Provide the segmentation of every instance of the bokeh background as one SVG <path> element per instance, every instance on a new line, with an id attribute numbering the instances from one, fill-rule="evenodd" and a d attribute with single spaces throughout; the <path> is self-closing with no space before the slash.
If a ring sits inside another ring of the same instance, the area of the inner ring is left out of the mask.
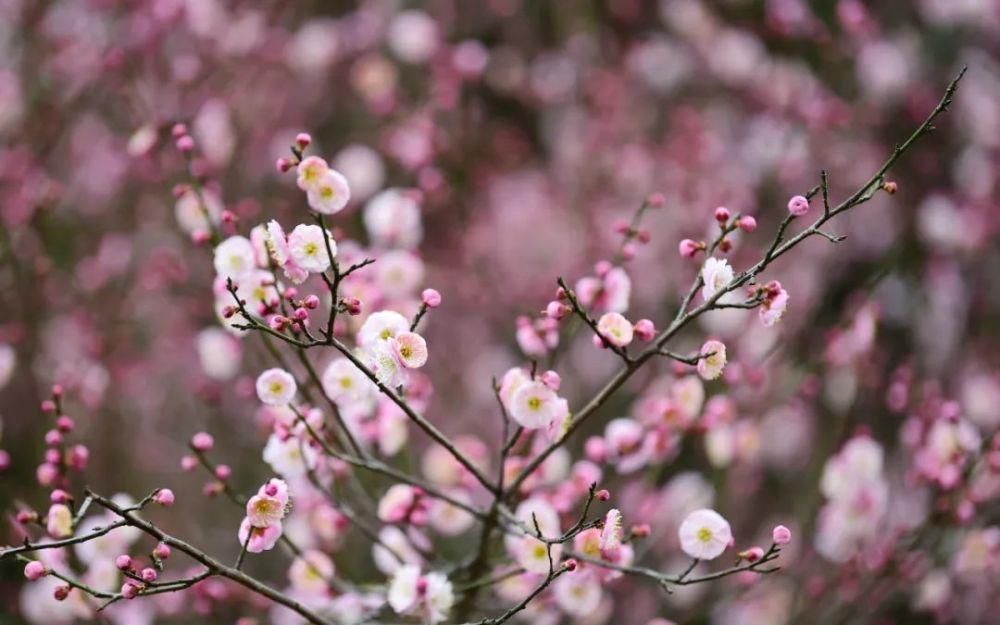
<path id="1" fill-rule="evenodd" d="M 897 570 L 856 571 L 818 556 L 812 546 L 822 464 L 858 426 L 866 428 L 894 455 L 908 410 L 953 398 L 987 438 L 1000 426 L 997 331 L 1000 290 L 997 177 L 1000 163 L 1000 3 L 995 0 L 650 0 L 250 1 L 228 0 L 0 0 L 0 445 L 11 457 L 0 485 L 0 509 L 44 505 L 45 491 L 32 485 L 48 424 L 37 408 L 54 381 L 67 388 L 67 406 L 91 452 L 86 482 L 105 493 L 169 486 L 184 495 L 164 523 L 193 542 L 235 554 L 239 511 L 199 495 L 203 479 L 177 467 L 192 432 L 213 432 L 238 489 L 250 490 L 268 476 L 251 382 L 266 360 L 256 344 L 244 343 L 239 371 L 207 376 L 201 331 L 217 325 L 211 294 L 211 249 L 195 245 L 177 224 L 172 187 L 186 179 L 186 166 L 169 139 L 172 124 L 185 121 L 193 131 L 207 188 L 246 225 L 276 217 L 289 224 L 306 219 L 302 194 L 273 166 L 301 129 L 313 133 L 314 148 L 350 178 L 355 200 L 336 220 L 344 235 L 365 240 L 361 207 L 383 186 L 422 189 L 424 282 L 441 290 L 445 303 L 426 324 L 435 393 L 427 413 L 449 434 L 474 434 L 493 445 L 501 430 L 489 379 L 526 360 L 514 339 L 518 315 L 536 315 L 552 297 L 557 275 L 574 282 L 619 248 L 614 221 L 628 217 L 654 191 L 667 199 L 642 222 L 653 236 L 628 265 L 632 281 L 631 317 L 667 321 L 697 267 L 675 252 L 679 239 L 709 237 L 712 209 L 721 205 L 756 217 L 760 228 L 740 241 L 730 260 L 738 267 L 756 257 L 784 213 L 786 199 L 815 185 L 825 167 L 834 200 L 850 194 L 924 117 L 962 66 L 970 67 L 952 111 L 891 173 L 899 193 L 880 196 L 831 226 L 846 242 L 811 241 L 769 270 L 792 293 L 789 310 L 779 327 L 765 330 L 738 312 L 712 316 L 681 338 L 680 347 L 695 349 L 708 333 L 724 338 L 746 381 L 731 390 L 739 426 L 726 441 L 687 440 L 674 461 L 620 488 L 627 514 L 660 527 L 663 564 L 675 553 L 676 490 L 712 496 L 740 536 L 765 536 L 777 520 L 797 532 L 789 573 L 760 589 L 725 582 L 670 598 L 667 616 L 683 623 L 888 622 L 989 622 L 996 607 L 997 562 L 964 578 L 952 563 L 967 535 L 998 522 L 993 488 L 978 506 L 974 526 L 950 532 L 909 580 Z M 561 347 L 560 371 L 571 406 L 587 399 L 617 364 L 582 334 Z M 621 582 L 602 622 L 643 623 L 659 613 L 660 590 L 637 580 Z M 0 562 L 0 623 L 19 623 L 20 566 Z M 929 569 L 949 571 L 948 610 L 921 605 L 920 584 Z M 595 423 L 628 413 L 637 394 L 670 364 L 631 382 Z M 337 555 L 338 564 L 377 579 L 359 538 Z M 286 562 L 253 561 L 253 571 L 280 580 Z M 414 431 L 400 464 L 417 464 L 424 439 Z M 864 582 L 887 577 L 898 582 L 880 595 Z M 892 472 L 902 481 L 907 461 L 902 450 Z"/>

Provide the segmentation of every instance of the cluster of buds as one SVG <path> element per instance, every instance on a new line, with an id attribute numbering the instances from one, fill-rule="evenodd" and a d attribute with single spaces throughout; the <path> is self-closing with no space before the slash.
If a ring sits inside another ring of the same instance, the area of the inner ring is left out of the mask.
<path id="1" fill-rule="evenodd" d="M 749 215 L 732 214 L 727 207 L 718 207 L 713 211 L 713 216 L 721 231 L 720 238 L 717 245 L 717 249 L 725 254 L 731 251 L 733 246 L 732 242 L 726 235 L 738 229 L 744 232 L 750 233 L 755 231 L 757 227 L 756 219 Z M 678 254 L 684 258 L 695 258 L 699 252 L 706 252 L 709 246 L 706 242 L 685 238 L 678 243 Z"/>

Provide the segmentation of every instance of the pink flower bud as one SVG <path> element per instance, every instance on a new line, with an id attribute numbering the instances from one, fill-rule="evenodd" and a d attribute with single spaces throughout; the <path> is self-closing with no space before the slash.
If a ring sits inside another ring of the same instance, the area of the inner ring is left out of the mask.
<path id="1" fill-rule="evenodd" d="M 197 432 L 192 438 L 190 443 L 192 448 L 198 451 L 205 452 L 210 451 L 214 446 L 214 440 L 212 436 L 205 432 Z"/>
<path id="2" fill-rule="evenodd" d="M 791 540 L 791 532 L 785 525 L 779 525 L 773 528 L 772 535 L 773 542 L 778 545 L 787 545 Z"/>
<path id="3" fill-rule="evenodd" d="M 741 558 L 746 560 L 751 563 L 759 560 L 763 557 L 764 553 L 763 549 L 755 546 L 748 549 L 738 554 Z"/>
<path id="4" fill-rule="evenodd" d="M 176 140 L 176 148 L 183 154 L 190 154 L 194 149 L 195 144 L 193 138 L 188 135 L 184 135 Z"/>
<path id="5" fill-rule="evenodd" d="M 656 332 L 654 323 L 648 319 L 641 319 L 634 324 L 634 331 L 637 338 L 642 341 L 647 342 L 655 338 Z"/>
<path id="6" fill-rule="evenodd" d="M 756 220 L 753 216 L 745 215 L 740 217 L 737 223 L 738 227 L 745 232 L 752 232 L 756 230 L 757 224 Z"/>
<path id="7" fill-rule="evenodd" d="M 646 204 L 651 208 L 662 208 L 665 204 L 665 198 L 662 193 L 656 192 L 648 196 L 646 200 Z"/>
<path id="8" fill-rule="evenodd" d="M 898 189 L 897 183 L 893 181 L 889 181 L 882 184 L 882 189 L 891 195 L 896 193 Z"/>
<path id="9" fill-rule="evenodd" d="M 133 599 L 138 596 L 140 588 L 132 582 L 126 582 L 121 588 L 121 593 L 124 598 L 129 600 Z"/>
<path id="10" fill-rule="evenodd" d="M 161 506 L 168 507 L 174 504 L 175 500 L 175 494 L 169 489 L 160 489 L 154 494 L 153 500 Z"/>
<path id="11" fill-rule="evenodd" d="M 73 446 L 70 450 L 67 462 L 70 467 L 76 470 L 81 471 L 86 468 L 89 458 L 89 450 L 84 444 L 79 444 Z"/>
<path id="12" fill-rule="evenodd" d="M 275 165 L 278 172 L 281 173 L 285 173 L 291 169 L 293 165 L 291 161 L 286 158 L 282 157 L 278 158 Z"/>
<path id="13" fill-rule="evenodd" d="M 297 145 L 300 149 L 304 149 L 308 147 L 312 141 L 311 136 L 307 133 L 303 132 L 297 134 L 295 141 Z"/>
<path id="14" fill-rule="evenodd" d="M 547 370 L 540 376 L 541 382 L 554 391 L 558 391 L 561 385 L 561 378 L 558 373 L 552 370 Z"/>
<path id="15" fill-rule="evenodd" d="M 165 560 L 169 558 L 171 554 L 171 550 L 169 546 L 161 542 L 156 545 L 153 550 L 152 553 L 153 556 L 161 560 Z"/>
<path id="16" fill-rule="evenodd" d="M 60 445 L 63 441 L 63 437 L 61 433 L 57 430 L 48 430 L 45 435 L 45 441 L 48 446 L 56 446 Z"/>
<path id="17" fill-rule="evenodd" d="M 226 224 L 232 224 L 237 223 L 238 219 L 235 213 L 227 209 L 223 210 L 220 216 L 222 222 Z"/>
<path id="18" fill-rule="evenodd" d="M 724 253 L 727 253 L 732 250 L 733 244 L 729 239 L 723 239 L 719 244 L 719 250 Z"/>
<path id="19" fill-rule="evenodd" d="M 71 590 L 71 587 L 67 585 L 60 585 L 53 589 L 53 598 L 57 601 L 64 601 L 68 596 Z"/>
<path id="20" fill-rule="evenodd" d="M 567 316 L 571 309 L 567 306 L 558 301 L 554 300 L 546 305 L 545 313 L 547 317 L 557 320 L 560 320 Z"/>
<path id="21" fill-rule="evenodd" d="M 592 342 L 594 346 L 600 349 L 604 349 L 608 346 L 606 346 L 602 337 L 596 334 L 592 334 Z"/>
<path id="22" fill-rule="evenodd" d="M 423 290 L 421 294 L 421 302 L 429 308 L 435 308 L 441 305 L 441 294 L 435 289 L 429 288 Z"/>
<path id="23" fill-rule="evenodd" d="M 268 319 L 269 328 L 277 332 L 281 332 L 289 324 L 290 320 L 284 316 L 278 315 L 274 315 Z"/>
<path id="24" fill-rule="evenodd" d="M 595 497 L 600 501 L 605 502 L 610 500 L 610 493 L 607 489 L 602 489 L 597 491 Z"/>
<path id="25" fill-rule="evenodd" d="M 603 438 L 599 436 L 592 436 L 586 440 L 584 448 L 584 453 L 587 459 L 599 464 L 604 462 L 607 455 L 607 447 Z"/>
<path id="26" fill-rule="evenodd" d="M 346 306 L 347 314 L 354 316 L 361 314 L 362 310 L 362 303 L 359 299 L 355 298 L 350 298 L 344 302 Z"/>
<path id="27" fill-rule="evenodd" d="M 182 470 L 187 471 L 191 471 L 195 469 L 198 465 L 198 461 L 195 457 L 191 456 L 183 456 L 181 459 L 181 466 Z"/>
<path id="28" fill-rule="evenodd" d="M 617 219 L 613 225 L 613 229 L 616 234 L 623 235 L 628 234 L 631 230 L 629 222 L 623 219 Z"/>
<path id="29" fill-rule="evenodd" d="M 651 240 L 652 236 L 649 230 L 645 229 L 641 229 L 636 232 L 636 238 L 640 243 L 644 244 L 648 244 Z"/>
<path id="30" fill-rule="evenodd" d="M 35 511 L 29 510 L 22 510 L 17 513 L 16 518 L 17 522 L 23 525 L 31 523 L 34 523 L 38 521 L 38 515 Z"/>
<path id="31" fill-rule="evenodd" d="M 685 258 L 694 258 L 703 246 L 691 239 L 683 239 L 678 246 L 678 250 L 680 255 Z"/>
<path id="32" fill-rule="evenodd" d="M 45 566 L 40 561 L 31 561 L 24 566 L 24 576 L 30 581 L 35 581 L 47 574 Z"/>
<path id="33" fill-rule="evenodd" d="M 231 477 L 232 471 L 229 466 L 224 464 L 220 464 L 215 468 L 214 473 L 217 478 L 221 481 L 226 481 Z"/>
<path id="34" fill-rule="evenodd" d="M 64 490 L 60 489 L 56 489 L 51 492 L 50 497 L 50 502 L 56 504 L 64 504 L 72 500 L 72 496 Z"/>
<path id="35" fill-rule="evenodd" d="M 724 207 L 717 207 L 714 212 L 714 216 L 715 220 L 721 224 L 726 224 L 729 220 L 731 215 L 729 210 Z"/>
<path id="36" fill-rule="evenodd" d="M 150 567 L 145 567 L 141 572 L 141 577 L 146 583 L 154 582 L 158 577 L 157 573 L 154 569 Z"/>
<path id="37" fill-rule="evenodd" d="M 310 294 L 310 295 L 306 297 L 303 303 L 306 308 L 314 310 L 318 308 L 320 303 L 319 297 L 314 294 Z"/>
<path id="38" fill-rule="evenodd" d="M 188 134 L 188 130 L 186 125 L 182 123 L 176 123 L 172 128 L 171 133 L 174 139 L 178 139 Z"/>
<path id="39" fill-rule="evenodd" d="M 115 561 L 115 565 L 119 570 L 126 571 L 132 569 L 132 560 L 130 556 L 125 554 L 123 554 L 116 557 Z"/>
<path id="40" fill-rule="evenodd" d="M 806 214 L 809 209 L 809 203 L 808 199 L 800 195 L 795 195 L 789 201 L 787 207 L 790 213 L 795 216 L 801 216 Z"/>
<path id="41" fill-rule="evenodd" d="M 11 464 L 11 459 L 10 455 L 7 451 L 0 449 L 0 472 L 6 471 L 10 468 Z"/>
<path id="42" fill-rule="evenodd" d="M 73 419 L 66 415 L 62 415 L 57 418 L 56 423 L 56 427 L 60 432 L 67 433 L 72 432 L 75 426 Z"/>
<path id="43" fill-rule="evenodd" d="M 621 254 L 622 260 L 628 261 L 634 259 L 637 253 L 637 247 L 633 242 L 629 242 L 622 246 Z"/>
<path id="44" fill-rule="evenodd" d="M 632 535 L 638 538 L 643 538 L 649 536 L 651 532 L 651 528 L 649 524 L 642 523 L 644 524 L 637 524 L 633 526 L 630 531 Z"/>
<path id="45" fill-rule="evenodd" d="M 309 313 L 307 309 L 302 307 L 295 309 L 293 315 L 296 321 L 306 321 L 309 317 Z"/>

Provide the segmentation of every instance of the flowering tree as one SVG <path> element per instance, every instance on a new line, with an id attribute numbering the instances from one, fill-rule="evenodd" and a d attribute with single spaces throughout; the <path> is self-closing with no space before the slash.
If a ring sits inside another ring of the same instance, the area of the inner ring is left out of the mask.
<path id="1" fill-rule="evenodd" d="M 252 472 L 231 468 L 240 422 L 208 420 L 171 459 L 189 473 L 209 476 L 203 490 L 212 507 L 188 503 L 185 516 L 219 533 L 187 532 L 171 512 L 191 501 L 190 476 L 126 476 L 119 465 L 107 490 L 90 479 L 91 452 L 79 436 L 80 416 L 100 406 L 84 348 L 75 361 L 60 362 L 40 410 L 45 448 L 33 478 L 49 498 L 44 506 L 24 487 L 12 508 L 11 539 L 0 555 L 23 571 L 21 610 L 34 623 L 109 618 L 123 624 L 203 615 L 249 623 L 398 623 L 606 622 L 612 613 L 660 625 L 672 614 L 701 603 L 721 622 L 846 622 L 856 612 L 851 597 L 872 596 L 872 616 L 918 580 L 912 609 L 976 623 L 990 611 L 954 607 L 970 573 L 994 571 L 1000 556 L 1000 530 L 987 526 L 996 494 L 1000 443 L 981 407 L 1000 387 L 983 377 L 972 401 L 953 402 L 906 361 L 894 367 L 885 385 L 888 409 L 910 414 L 899 426 L 903 460 L 890 462 L 873 432 L 839 417 L 827 447 L 802 458 L 819 377 L 829 378 L 830 402 L 854 393 L 874 359 L 878 306 L 865 296 L 843 306 L 824 343 L 807 331 L 803 360 L 813 370 L 792 400 L 766 378 L 792 374 L 770 359 L 783 344 L 755 345 L 741 337 L 787 325 L 802 309 L 787 260 L 822 242 L 838 248 L 849 212 L 907 186 L 886 176 L 941 121 L 966 72 L 961 70 L 916 128 L 850 192 L 837 192 L 823 169 L 812 187 L 787 199 L 770 234 L 752 213 L 723 207 L 691 211 L 704 237 L 664 237 L 647 222 L 674 218 L 679 200 L 654 191 L 605 233 L 616 251 L 580 278 L 552 267 L 546 292 L 529 293 L 504 282 L 478 287 L 482 318 L 519 296 L 534 313 L 505 324 L 523 357 L 465 394 L 434 368 L 474 349 L 433 339 L 434 324 L 448 323 L 449 283 L 428 281 L 418 247 L 425 235 L 425 202 L 447 202 L 442 169 L 430 165 L 435 123 L 418 111 L 388 133 L 388 151 L 420 180 L 419 188 L 386 187 L 371 178 L 373 151 L 355 146 L 328 160 L 319 156 L 312 135 L 300 131 L 274 168 L 298 187 L 276 193 L 297 210 L 272 212 L 267 201 L 222 202 L 220 163 L 247 149 L 221 130 L 225 107 L 205 105 L 196 119 L 139 128 L 127 149 L 146 156 L 167 135 L 184 179 L 173 187 L 175 217 L 196 263 L 214 268 L 214 281 L 192 299 L 204 310 L 210 292 L 217 323 L 196 335 L 201 374 L 216 382 L 198 390 L 208 406 L 231 400 L 257 413 Z M 402 63 L 423 65 L 439 54 L 439 23 L 420 10 L 395 13 L 384 31 L 389 46 Z M 748 524 L 746 507 L 768 507 L 761 464 L 816 474 L 791 504 L 766 510 L 771 522 Z M 370 110 L 386 115 L 397 106 L 384 63 L 371 57 L 355 65 L 353 79 Z M 488 54 L 471 39 L 455 46 L 435 97 L 453 100 L 462 81 L 483 73 Z M 653 306 L 647 319 L 632 313 L 634 301 L 668 269 L 688 282 L 667 310 Z M 297 64 L 326 66 L 321 53 L 328 22 L 301 28 Z M 186 277 L 169 254 L 135 279 L 183 283 Z M 170 311 L 140 307 L 168 348 L 178 321 Z M 863 5 L 842 1 L 840 20 L 861 32 L 872 25 Z M 536 87 L 538 97 L 552 97 L 564 72 L 555 58 Z M 117 261 L 113 244 L 95 258 L 93 272 L 106 281 Z M 669 240 L 651 272 L 634 264 L 661 237 Z M 218 20 L 196 2 L 184 6 L 194 29 Z M 527 256 L 551 242 L 527 229 L 519 245 Z M 234 30 L 263 29 L 263 15 L 247 12 Z M 728 481 L 707 482 L 695 452 Z M 732 489 L 737 503 L 715 505 L 715 490 Z M 14 348 L 6 348 L 0 379 L 14 370 Z M 455 145 L 451 167 L 461 173 L 466 146 Z M 163 2 L 152 11 L 174 17 L 178 3 Z M 148 432 L 134 444 L 142 451 L 160 437 Z M 360 224 L 352 224 L 350 208 L 365 200 Z M 368 9 L 354 16 L 363 43 Z M 902 465 L 912 496 L 896 485 Z M 50 340 L 68 340 L 74 321 Z M 155 370 L 137 382 L 156 387 Z M 788 9 L 772 15 L 798 24 Z M 947 556 L 955 578 L 936 563 Z M 132 484 L 139 495 L 112 494 Z M 449 395 L 446 411 L 431 399 Z M 3 452 L 6 469 L 19 459 Z M 366 242 L 349 233 L 363 226 Z M 246 35 L 227 43 L 238 51 Z"/>

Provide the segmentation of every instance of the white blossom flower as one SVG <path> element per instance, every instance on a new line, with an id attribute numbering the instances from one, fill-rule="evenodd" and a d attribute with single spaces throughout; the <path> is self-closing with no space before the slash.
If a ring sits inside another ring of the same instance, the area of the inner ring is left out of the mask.
<path id="1" fill-rule="evenodd" d="M 421 576 L 419 567 L 415 565 L 405 565 L 398 568 L 389 583 L 387 600 L 392 609 L 400 614 L 418 614 L 431 624 L 445 621 L 454 601 L 452 586 L 445 576 L 439 573 L 430 573 L 425 576 Z"/>
<path id="2" fill-rule="evenodd" d="M 229 332 L 217 327 L 208 327 L 199 332 L 196 339 L 196 347 L 202 368 L 206 375 L 214 380 L 223 381 L 232 379 L 239 371 L 241 362 L 242 346 Z M 2 378 L 0 378 L 0 386 L 2 386 Z"/>
<path id="3" fill-rule="evenodd" d="M 276 434 L 272 434 L 264 448 L 262 456 L 264 461 L 277 473 L 288 479 L 300 478 L 317 465 L 317 453 L 310 445 L 292 436 L 283 440 Z"/>
<path id="4" fill-rule="evenodd" d="M 390 345 L 385 342 L 375 344 L 375 345 L 367 351 L 367 364 L 381 383 L 391 388 L 395 388 L 406 383 L 406 370 Z"/>
<path id="5" fill-rule="evenodd" d="M 337 251 L 336 244 L 331 235 L 326 232 L 326 243 L 324 239 L 324 231 L 320 226 L 300 224 L 296 226 L 288 237 L 288 247 L 291 258 L 300 267 L 312 273 L 320 273 L 329 268 L 331 255 L 335 258 Z M 326 244 L 329 243 L 330 253 L 328 254 Z"/>
<path id="6" fill-rule="evenodd" d="M 242 236 L 234 235 L 221 242 L 214 250 L 214 266 L 217 273 L 220 277 L 236 280 L 256 268 L 254 248 L 250 240 Z"/>
<path id="7" fill-rule="evenodd" d="M 553 594 L 556 603 L 561 610 L 570 616 L 582 618 L 593 615 L 598 608 L 603 595 L 600 579 L 590 571 L 579 570 L 574 572 L 560 576 L 553 585 Z"/>
<path id="8" fill-rule="evenodd" d="M 510 416 L 521 425 L 528 429 L 545 428 L 561 415 L 561 403 L 558 396 L 554 391 L 539 380 L 533 380 L 523 384 L 512 395 L 509 408 Z"/>
<path id="9" fill-rule="evenodd" d="M 213 226 L 218 224 L 223 210 L 223 204 L 218 195 L 208 189 L 202 189 L 200 193 L 189 189 L 178 198 L 175 205 L 175 216 L 180 227 L 189 234 L 201 233 L 208 234 Z"/>
<path id="10" fill-rule="evenodd" d="M 732 267 L 729 265 L 727 260 L 711 257 L 705 260 L 701 273 L 704 284 L 702 291 L 702 295 L 705 300 L 709 300 L 725 287 L 733 280 L 734 274 Z"/>
<path id="11" fill-rule="evenodd" d="M 597 324 L 598 331 L 610 344 L 620 347 L 626 346 L 632 342 L 634 330 L 632 323 L 627 320 L 624 316 L 616 312 L 608 312 L 601 316 Z"/>
<path id="12" fill-rule="evenodd" d="M 412 249 L 418 245 L 423 236 L 423 231 L 419 204 L 415 198 L 401 189 L 391 188 L 380 192 L 371 198 L 365 206 L 363 217 L 364 225 L 373 244 L 378 247 Z"/>
<path id="13" fill-rule="evenodd" d="M 323 552 L 316 550 L 307 550 L 294 560 L 288 571 L 288 577 L 292 587 L 298 591 L 308 594 L 321 594 L 328 591 L 328 580 L 333 578 L 335 571 L 335 566 L 332 560 Z"/>
<path id="14" fill-rule="evenodd" d="M 329 398 L 338 404 L 341 409 L 348 409 L 355 406 L 366 412 L 371 410 L 374 406 L 378 390 L 361 370 L 345 357 L 341 357 L 334 360 L 328 365 L 321 378 L 324 391 Z"/>
<path id="15" fill-rule="evenodd" d="M 700 376 L 706 380 L 713 380 L 719 377 L 727 363 L 726 348 L 724 344 L 717 340 L 709 340 L 703 344 L 700 354 L 710 354 L 699 359 L 697 365 L 697 370 Z"/>
<path id="16" fill-rule="evenodd" d="M 381 341 L 386 341 L 400 333 L 409 331 L 409 322 L 400 314 L 394 311 L 385 310 L 376 312 L 368 316 L 358 332 L 357 342 L 363 348 L 372 347 Z"/>
<path id="17" fill-rule="evenodd" d="M 372 554 L 375 565 L 384 574 L 391 575 L 405 565 L 419 565 L 423 559 L 402 530 L 393 525 L 386 525 L 379 532 L 379 542 L 373 545 Z"/>
<path id="18" fill-rule="evenodd" d="M 537 538 L 537 531 L 541 532 L 543 538 L 552 538 L 558 536 L 561 532 L 558 514 L 549 503 L 539 498 L 532 498 L 521 503 L 514 514 L 522 522 L 524 535 L 518 536 L 514 535 L 506 537 L 506 548 L 517 563 L 528 572 L 540 574 L 547 574 L 549 570 L 549 560 L 550 554 L 553 562 L 558 562 L 561 557 L 563 545 L 558 543 L 549 545 Z"/>
<path id="19" fill-rule="evenodd" d="M 707 509 L 700 509 L 692 512 L 684 519 L 678 531 L 679 538 L 682 550 L 691 557 L 702 560 L 711 560 L 721 555 L 730 544 L 733 539 L 729 523 L 719 514 L 713 510 Z"/>
<path id="20" fill-rule="evenodd" d="M 606 515 L 600 537 L 600 548 L 602 552 L 612 553 L 621 547 L 623 538 L 622 517 L 621 512 L 617 509 L 610 509 Z"/>
<path id="21" fill-rule="evenodd" d="M 340 212 L 348 203 L 351 196 L 350 189 L 347 179 L 339 172 L 333 169 L 327 169 L 307 191 L 307 201 L 310 207 L 318 213 L 330 215 Z"/>
<path id="22" fill-rule="evenodd" d="M 272 368 L 261 373 L 258 377 L 256 383 L 256 389 L 258 397 L 262 403 L 272 406 L 284 406 L 291 402 L 297 390 L 297 386 L 294 377 L 285 370 L 278 368 Z"/>

